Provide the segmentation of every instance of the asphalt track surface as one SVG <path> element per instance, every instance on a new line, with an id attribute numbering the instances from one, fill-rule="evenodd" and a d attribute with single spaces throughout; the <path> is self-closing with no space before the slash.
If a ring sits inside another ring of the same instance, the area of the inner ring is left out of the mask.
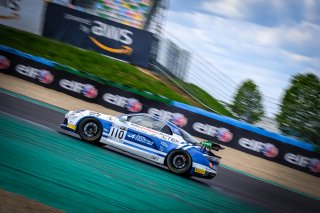
<path id="1" fill-rule="evenodd" d="M 0 188 L 23 195 L 30 198 L 38 200 L 50 206 L 71 212 L 87 211 L 96 212 L 108 210 L 113 211 L 139 212 L 146 211 L 200 212 L 204 211 L 221 212 L 319 212 L 320 206 L 320 200 L 288 189 L 271 184 L 225 168 L 220 168 L 219 174 L 212 180 L 194 179 L 188 179 L 176 176 L 161 167 L 156 167 L 140 160 L 125 156 L 116 152 L 96 147 L 69 136 L 60 133 L 59 125 L 62 121 L 64 116 L 64 110 L 39 103 L 32 103 L 29 98 L 17 97 L 0 92 L 0 112 L 2 125 L 0 131 L 1 135 L 0 160 Z M 23 144 L 32 144 L 31 140 L 27 140 L 28 136 L 33 137 L 47 137 L 48 141 L 52 140 L 63 141 L 64 146 L 53 147 L 46 149 L 45 145 L 31 156 L 32 150 L 27 151 Z M 64 153 L 70 153 L 76 161 L 78 167 L 66 167 L 64 171 L 51 169 L 56 167 L 55 162 L 62 163 L 69 159 L 53 158 L 46 165 L 37 158 L 43 156 L 45 152 L 49 156 Z M 86 165 L 85 158 L 96 153 L 106 156 L 110 163 L 107 168 L 114 172 L 108 173 L 98 160 L 90 166 Z M 103 169 L 103 179 L 91 180 L 84 179 L 79 180 L 72 176 L 85 176 L 84 172 L 93 173 L 98 172 L 94 169 Z M 110 186 L 106 184 L 107 180 L 116 185 L 118 192 L 111 195 L 107 193 Z M 46 178 L 40 173 L 41 169 L 46 169 L 51 176 Z M 145 182 L 139 184 L 138 179 L 142 177 Z M 89 191 L 82 188 L 90 187 Z M 86 152 L 89 156 L 82 156 Z M 5 122 L 10 123 L 6 127 Z M 25 160 L 25 164 L 19 162 Z M 143 189 L 146 185 L 149 189 Z M 62 195 L 66 196 L 61 200 Z M 52 196 L 57 196 L 56 200 Z M 114 173 L 118 169 L 118 173 Z M 105 195 L 102 191 L 106 191 Z"/>

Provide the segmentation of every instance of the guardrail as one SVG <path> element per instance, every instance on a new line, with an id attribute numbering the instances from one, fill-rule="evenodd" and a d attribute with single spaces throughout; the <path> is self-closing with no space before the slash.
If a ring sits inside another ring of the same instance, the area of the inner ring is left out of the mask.
<path id="1" fill-rule="evenodd" d="M 123 113 L 138 112 L 143 112 L 155 115 L 172 122 L 186 130 L 191 134 L 198 137 L 210 140 L 241 151 L 317 176 L 320 176 L 320 166 L 319 153 L 317 153 L 318 147 L 274 133 L 269 132 L 246 123 L 240 122 L 234 119 L 216 114 L 208 111 L 149 93 L 141 91 L 100 78 L 93 75 L 70 68 L 42 58 L 29 55 L 8 47 L 0 45 L 0 69 L 2 73 L 14 76 L 48 88 L 53 89 L 86 101 L 99 104 L 106 107 Z"/>

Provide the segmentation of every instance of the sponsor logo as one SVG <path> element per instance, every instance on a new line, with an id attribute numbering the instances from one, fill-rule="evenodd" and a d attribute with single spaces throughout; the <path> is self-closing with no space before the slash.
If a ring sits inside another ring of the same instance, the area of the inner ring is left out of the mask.
<path id="1" fill-rule="evenodd" d="M 102 114 L 94 111 L 90 111 L 89 114 L 89 116 L 100 117 L 101 115 Z"/>
<path id="2" fill-rule="evenodd" d="M 68 20 L 77 22 L 80 24 L 79 27 L 80 30 L 85 33 L 88 34 L 88 38 L 97 46 L 102 49 L 108 52 L 119 54 L 132 55 L 133 50 L 130 46 L 133 42 L 132 36 L 135 34 L 130 30 L 121 28 L 95 20 L 86 19 L 76 16 L 69 14 L 64 14 L 64 18 Z M 103 37 L 109 39 L 114 40 L 123 44 L 120 48 L 110 47 L 100 42 L 97 37 Z M 94 37 L 90 35 L 96 36 Z"/>
<path id="3" fill-rule="evenodd" d="M 5 56 L 1 55 L 0 56 L 0 69 L 6 69 L 10 67 L 10 62 Z"/>
<path id="4" fill-rule="evenodd" d="M 156 116 L 164 120 L 170 121 L 171 122 L 180 127 L 183 127 L 187 125 L 188 119 L 182 114 L 178 113 L 174 113 L 167 111 L 154 108 L 149 108 L 148 111 L 148 113 L 154 116 Z"/>
<path id="5" fill-rule="evenodd" d="M 320 171 L 320 160 L 315 158 L 309 158 L 301 155 L 297 155 L 292 153 L 287 153 L 284 155 L 284 159 L 288 162 L 292 164 L 300 166 L 306 168 L 310 169 L 310 171 L 317 173 L 319 173 Z"/>
<path id="6" fill-rule="evenodd" d="M 224 128 L 220 128 L 206 124 L 198 123 L 200 122 L 195 122 L 193 125 L 193 129 L 198 132 L 214 137 L 217 137 L 218 140 L 222 142 L 228 142 L 232 140 L 233 136 L 233 135 L 228 129 Z"/>
<path id="7" fill-rule="evenodd" d="M 168 144 L 162 141 L 161 142 L 160 144 L 165 147 L 168 147 Z"/>
<path id="8" fill-rule="evenodd" d="M 129 111 L 132 112 L 140 112 L 142 109 L 142 103 L 139 102 L 139 100 L 132 98 L 127 98 L 122 96 L 110 94 L 111 93 L 105 93 L 103 96 L 103 100 L 107 102 L 108 103 L 125 108 Z"/>
<path id="9" fill-rule="evenodd" d="M 174 143 L 178 143 L 179 141 L 176 139 L 164 133 L 160 132 L 158 132 L 158 136 L 159 134 L 163 139 Z"/>
<path id="10" fill-rule="evenodd" d="M 97 96 L 98 92 L 98 91 L 93 85 L 87 84 L 83 84 L 75 81 L 65 80 L 67 79 L 62 79 L 59 81 L 59 85 L 63 88 L 67 90 L 75 92 L 83 95 L 86 97 L 90 98 L 94 98 Z"/>
<path id="11" fill-rule="evenodd" d="M 261 151 L 265 156 L 273 158 L 277 156 L 279 151 L 278 148 L 275 147 L 275 145 L 269 143 L 265 143 L 263 147 L 263 150 Z"/>
<path id="12" fill-rule="evenodd" d="M 49 84 L 52 83 L 52 82 L 54 78 L 53 76 L 49 71 L 45 70 L 41 70 L 41 71 L 38 76 L 38 80 L 43 83 L 45 84 Z"/>
<path id="13" fill-rule="evenodd" d="M 277 156 L 279 152 L 278 148 L 275 147 L 275 145 L 268 143 L 263 143 L 258 141 L 252 140 L 245 138 L 240 138 L 239 143 L 239 145 L 247 149 L 253 150 L 253 151 L 262 153 L 263 154 L 268 157 L 273 158 Z"/>
<path id="14" fill-rule="evenodd" d="M 129 45 L 133 42 L 131 37 L 129 36 L 134 34 L 130 31 L 126 29 L 119 28 L 114 26 L 103 23 L 99 21 L 94 21 L 92 22 L 96 25 L 94 26 L 92 26 L 91 31 L 93 34 L 117 41 L 118 41 L 124 44 Z"/>
<path id="15" fill-rule="evenodd" d="M 64 16 L 66 17 L 64 18 L 82 23 L 80 26 L 80 30 L 87 34 L 93 33 L 91 34 L 113 40 L 114 40 L 123 44 L 120 48 L 115 48 L 107 46 L 99 41 L 98 40 L 98 39 L 92 36 L 88 36 L 91 41 L 97 46 L 102 49 L 108 52 L 119 54 L 131 55 L 133 51 L 133 49 L 127 45 L 132 45 L 133 41 L 131 37 L 134 34 L 130 30 L 124 29 L 110 25 L 104 23 L 96 20 L 92 22 L 92 21 L 88 20 L 68 14 Z M 85 25 L 92 25 L 91 29 L 87 26 Z"/>
<path id="16" fill-rule="evenodd" d="M 141 131 L 142 130 L 148 132 L 148 134 L 158 134 L 159 132 L 155 130 L 142 126 L 138 125 L 139 124 L 130 123 L 130 124 L 133 128 L 133 129 Z"/>
<path id="17" fill-rule="evenodd" d="M 87 85 L 84 85 L 82 90 L 81 93 L 86 97 L 90 98 L 94 98 L 96 97 L 98 93 L 97 89 L 93 86 L 89 84 L 85 84 Z"/>
<path id="18" fill-rule="evenodd" d="M 129 98 L 127 101 L 127 103 L 126 107 L 128 111 L 133 112 L 140 112 L 142 109 L 142 105 L 139 101 L 139 100 L 133 98 Z"/>
<path id="19" fill-rule="evenodd" d="M 316 173 L 319 173 L 320 171 L 320 160 L 315 158 L 311 158 L 313 159 L 310 159 L 308 167 L 310 170 Z"/>
<path id="20" fill-rule="evenodd" d="M 23 75 L 31 78 L 36 79 L 40 82 L 45 84 L 49 84 L 53 82 L 54 78 L 54 74 L 53 76 L 50 71 L 37 69 L 30 66 L 26 66 L 24 65 L 18 64 L 15 68 L 17 72 Z"/>
<path id="21" fill-rule="evenodd" d="M 138 142 L 151 146 L 153 145 L 153 142 L 145 137 L 141 135 L 131 134 L 129 136 L 129 133 L 127 137 L 132 139 Z"/>
<path id="22" fill-rule="evenodd" d="M 151 158 L 151 160 L 158 160 L 160 158 L 157 156 L 153 155 L 149 158 Z"/>

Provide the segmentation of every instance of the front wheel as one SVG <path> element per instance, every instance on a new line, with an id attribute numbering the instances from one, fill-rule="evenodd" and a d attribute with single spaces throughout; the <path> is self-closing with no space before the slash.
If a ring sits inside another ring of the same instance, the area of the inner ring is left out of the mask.
<path id="1" fill-rule="evenodd" d="M 186 175 L 186 174 L 191 168 L 192 164 L 192 160 L 190 156 L 186 151 L 182 150 L 172 150 L 174 151 L 170 152 L 168 156 L 167 155 L 166 163 L 170 171 L 176 174 L 182 175 Z"/>
<path id="2" fill-rule="evenodd" d="M 81 138 L 87 142 L 92 143 L 97 143 L 100 139 L 102 135 L 102 127 L 99 121 L 98 121 L 94 118 L 84 118 L 79 124 L 77 130 Z"/>

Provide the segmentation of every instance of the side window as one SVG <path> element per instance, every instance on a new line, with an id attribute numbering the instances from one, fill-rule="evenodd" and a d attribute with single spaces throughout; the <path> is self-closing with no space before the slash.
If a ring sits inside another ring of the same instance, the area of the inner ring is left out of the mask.
<path id="1" fill-rule="evenodd" d="M 145 116 L 133 116 L 129 118 L 128 121 L 135 124 L 145 127 L 152 129 L 154 129 L 154 127 L 153 123 L 152 118 Z"/>
<path id="2" fill-rule="evenodd" d="M 161 132 L 166 134 L 171 135 L 173 134 L 171 129 L 168 125 L 164 125 L 162 129 L 160 130 Z"/>
<path id="3" fill-rule="evenodd" d="M 128 119 L 129 122 L 145 127 L 156 130 L 157 131 L 161 131 L 165 124 L 158 120 L 147 116 L 143 116 L 139 115 L 137 116 L 133 116 Z"/>

